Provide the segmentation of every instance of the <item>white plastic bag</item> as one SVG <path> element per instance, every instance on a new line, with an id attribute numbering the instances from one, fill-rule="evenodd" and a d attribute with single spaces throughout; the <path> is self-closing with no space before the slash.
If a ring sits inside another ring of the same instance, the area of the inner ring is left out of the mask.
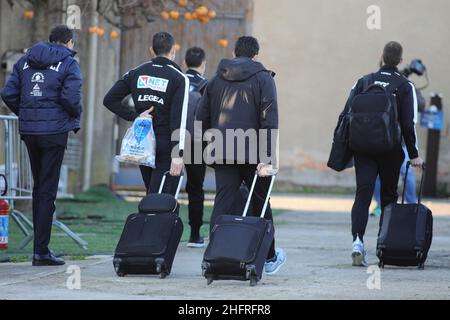
<path id="1" fill-rule="evenodd" d="M 124 163 L 128 163 L 150 167 L 155 168 L 156 146 L 156 139 L 153 127 L 153 122 L 151 118 L 138 117 L 135 121 L 132 126 L 127 132 L 122 142 L 121 152 L 119 156 L 116 157 L 117 160 Z"/>

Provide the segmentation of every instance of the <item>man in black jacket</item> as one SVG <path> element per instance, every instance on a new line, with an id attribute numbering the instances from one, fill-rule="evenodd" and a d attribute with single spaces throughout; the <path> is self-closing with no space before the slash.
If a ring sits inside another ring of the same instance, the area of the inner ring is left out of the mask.
<path id="1" fill-rule="evenodd" d="M 363 239 L 368 221 L 369 209 L 374 192 L 376 177 L 380 175 L 381 185 L 381 200 L 383 209 L 389 204 L 397 202 L 398 198 L 397 192 L 400 170 L 405 157 L 401 143 L 393 150 L 385 154 L 376 155 L 359 152 L 354 152 L 357 188 L 354 205 L 352 209 L 352 227 L 353 241 L 352 258 L 354 266 L 367 266 L 366 253 Z M 423 161 L 419 156 L 415 126 L 417 121 L 417 99 L 415 85 L 400 74 L 397 67 L 402 61 L 403 48 L 398 42 L 389 42 L 385 47 L 383 53 L 383 65 L 380 70 L 371 76 L 372 82 L 382 86 L 396 95 L 398 112 L 398 121 L 400 125 L 402 135 L 413 167 L 422 167 Z M 351 92 L 345 108 L 341 115 L 340 120 L 348 113 L 354 98 L 364 91 L 364 77 L 355 84 Z"/>
<path id="2" fill-rule="evenodd" d="M 206 170 L 206 166 L 203 161 L 203 154 L 198 154 L 196 158 L 195 152 L 203 152 L 203 142 L 194 142 L 194 134 L 195 118 L 201 98 L 206 88 L 208 82 L 204 75 L 206 68 L 206 53 L 202 48 L 194 47 L 186 51 L 185 62 L 188 69 L 185 75 L 189 78 L 190 84 L 190 89 L 189 104 L 187 122 L 187 128 L 192 141 L 185 141 L 190 147 L 190 153 L 189 164 L 186 160 L 186 173 L 187 177 L 186 192 L 188 193 L 189 203 L 188 207 L 189 215 L 189 222 L 191 229 L 191 234 L 187 246 L 191 248 L 201 248 L 205 246 L 205 242 L 200 233 L 201 226 L 203 225 L 204 205 L 205 194 L 203 189 Z"/>
<path id="3" fill-rule="evenodd" d="M 153 36 L 153 42 L 150 52 L 156 58 L 126 73 L 111 89 L 104 98 L 104 105 L 111 111 L 123 119 L 133 121 L 140 116 L 153 118 L 157 149 L 156 154 L 156 169 L 141 166 L 141 172 L 148 194 L 157 193 L 164 173 L 170 171 L 171 177 L 167 181 L 164 191 L 171 194 L 176 194 L 177 179 L 173 177 L 181 175 L 184 167 L 183 154 L 185 143 L 185 134 L 188 102 L 189 96 L 189 81 L 174 62 L 176 52 L 174 39 L 172 35 L 166 32 L 160 32 Z M 136 109 L 131 109 L 122 103 L 125 98 L 131 94 Z M 171 138 L 176 135 L 179 141 Z"/>
<path id="4" fill-rule="evenodd" d="M 207 160 L 207 164 L 213 164 L 215 168 L 217 192 L 214 209 L 210 225 L 213 229 L 216 220 L 220 215 L 229 214 L 238 214 L 234 208 L 243 180 L 249 187 L 257 170 L 262 177 L 258 180 L 253 198 L 253 205 L 254 211 L 249 214 L 258 215 L 262 210 L 270 183 L 268 168 L 272 165 L 277 166 L 276 160 L 271 160 L 277 153 L 272 147 L 273 133 L 278 131 L 278 110 L 276 88 L 272 73 L 256 60 L 259 50 L 259 45 L 256 39 L 252 37 L 242 37 L 236 42 L 235 54 L 236 58 L 231 60 L 221 60 L 216 76 L 209 83 L 200 105 L 197 119 L 203 122 L 204 129 L 208 130 L 205 135 L 215 132 L 215 139 L 219 138 L 216 134 L 222 137 L 223 143 L 223 149 L 211 154 L 213 160 Z M 286 260 L 286 256 L 283 250 L 275 248 L 274 242 L 270 250 L 265 267 L 266 274 L 274 274 L 279 270 Z M 257 139 L 241 141 L 235 136 L 239 131 Z M 273 220 L 270 204 L 264 216 L 268 219 Z M 267 129 L 266 141 L 257 138 L 262 131 Z M 261 156 L 265 151 L 267 158 L 263 160 Z"/>

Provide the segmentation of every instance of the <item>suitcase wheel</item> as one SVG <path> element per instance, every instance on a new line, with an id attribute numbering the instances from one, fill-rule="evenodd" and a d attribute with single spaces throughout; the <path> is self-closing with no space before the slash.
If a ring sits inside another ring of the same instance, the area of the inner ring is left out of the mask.
<path id="1" fill-rule="evenodd" d="M 127 275 L 121 271 L 118 271 L 116 272 L 118 277 L 124 277 Z"/>
<path id="2" fill-rule="evenodd" d="M 210 264 L 206 262 L 203 262 L 202 265 L 202 275 L 203 277 L 207 277 L 207 275 L 210 271 Z"/>
<path id="3" fill-rule="evenodd" d="M 382 259 L 383 255 L 383 250 L 381 249 L 377 249 L 377 253 L 376 253 L 378 258 L 381 259 Z"/>
<path id="4" fill-rule="evenodd" d="M 251 287 L 255 287 L 258 283 L 259 280 L 258 277 L 256 269 L 257 268 L 253 265 L 249 265 L 251 266 L 247 266 L 246 272 L 246 276 L 247 280 L 250 280 L 250 285 Z"/>
<path id="5" fill-rule="evenodd" d="M 121 268 L 122 259 L 118 258 L 115 258 L 113 261 L 114 268 L 117 275 L 117 276 L 122 277 L 124 277 L 126 275 Z"/>
<path id="6" fill-rule="evenodd" d="M 250 279 L 250 287 L 254 287 L 257 286 L 258 282 L 258 280 L 257 276 L 252 276 Z"/>
<path id="7" fill-rule="evenodd" d="M 211 285 L 213 282 L 214 281 L 212 277 L 208 277 L 210 278 L 207 278 L 207 286 Z"/>
<path id="8" fill-rule="evenodd" d="M 160 279 L 164 279 L 169 275 L 165 272 L 161 272 L 160 275 L 159 273 Z"/>
<path id="9" fill-rule="evenodd" d="M 118 264 L 116 267 L 115 265 L 115 269 L 117 276 L 121 277 L 125 277 L 126 274 L 123 271 Z"/>
<path id="10" fill-rule="evenodd" d="M 251 266 L 247 266 L 246 273 L 246 279 L 249 280 L 250 280 L 254 277 L 258 278 L 257 277 L 257 274 L 256 267 L 252 265 Z"/>
<path id="11" fill-rule="evenodd" d="M 384 269 L 385 265 L 385 263 L 381 261 L 380 261 L 378 266 L 379 266 L 380 269 Z"/>
<path id="12" fill-rule="evenodd" d="M 424 260 L 423 259 L 423 255 L 424 256 L 422 251 L 418 251 L 416 255 L 417 259 L 420 261 Z"/>
<path id="13" fill-rule="evenodd" d="M 422 251 L 418 251 L 416 256 L 419 262 L 418 267 L 419 270 L 424 270 L 425 268 L 424 253 Z"/>
<path id="14" fill-rule="evenodd" d="M 165 265 L 165 263 L 164 259 L 160 258 L 159 258 L 155 260 L 156 268 L 156 273 L 160 274 L 161 277 L 162 278 L 166 278 L 162 276 L 161 276 L 162 274 L 166 274 L 167 277 L 167 275 Z"/>

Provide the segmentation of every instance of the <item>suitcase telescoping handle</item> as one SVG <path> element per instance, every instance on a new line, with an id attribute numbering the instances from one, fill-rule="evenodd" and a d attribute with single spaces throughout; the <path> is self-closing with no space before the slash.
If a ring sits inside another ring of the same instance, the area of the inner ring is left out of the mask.
<path id="1" fill-rule="evenodd" d="M 421 204 L 422 198 L 423 188 L 425 173 L 426 169 L 426 165 L 425 162 L 422 166 L 422 172 L 420 185 L 418 197 L 418 204 Z M 407 163 L 405 176 L 404 179 L 403 189 L 402 200 L 402 204 L 406 203 L 405 202 L 405 198 L 407 185 L 407 179 L 410 167 L 412 166 L 411 161 L 408 161 Z"/>
<path id="2" fill-rule="evenodd" d="M 251 188 L 248 197 L 244 211 L 243 216 L 245 217 L 247 216 L 251 201 L 255 188 L 257 181 L 259 177 L 258 170 L 255 174 Z M 264 218 L 266 210 L 268 206 L 269 201 L 272 191 L 276 177 L 276 175 L 272 175 L 271 181 L 264 204 L 260 217 L 260 218 Z"/>
<path id="3" fill-rule="evenodd" d="M 6 195 L 8 192 L 8 184 L 6 176 L 4 174 L 0 174 L 0 178 L 2 178 L 4 182 L 4 189 L 2 193 L 1 192 L 0 196 L 6 196 Z"/>
<path id="4" fill-rule="evenodd" d="M 178 199 L 181 189 L 184 177 L 184 171 L 180 177 L 179 176 L 179 181 L 175 196 L 175 199 L 179 200 Z M 162 194 L 165 183 L 167 179 L 167 175 L 171 174 L 170 173 L 170 171 L 168 171 L 164 173 L 159 190 L 158 194 Z"/>

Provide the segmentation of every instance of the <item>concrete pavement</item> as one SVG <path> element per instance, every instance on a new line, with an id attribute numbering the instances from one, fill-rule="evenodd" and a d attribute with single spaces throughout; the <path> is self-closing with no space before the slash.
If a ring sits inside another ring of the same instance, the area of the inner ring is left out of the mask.
<path id="1" fill-rule="evenodd" d="M 336 209 L 311 210 L 315 201 L 310 197 L 305 197 L 310 206 L 307 211 L 292 212 L 277 216 L 277 245 L 285 249 L 288 255 L 287 263 L 278 275 L 264 278 L 256 288 L 250 288 L 247 283 L 231 281 L 223 282 L 215 282 L 210 286 L 206 286 L 206 280 L 201 277 L 201 263 L 203 250 L 185 248 L 185 243 L 181 245 L 174 264 L 172 275 L 164 280 L 150 276 L 130 276 L 123 278 L 116 277 L 112 265 L 112 258 L 106 256 L 93 258 L 83 261 L 71 261 L 64 267 L 32 268 L 29 263 L 13 264 L 0 264 L 0 299 L 134 299 L 218 299 L 222 300 L 235 299 L 249 300 L 266 299 L 443 299 L 450 299 L 450 216 L 444 212 L 435 217 L 435 236 L 426 269 L 422 271 L 412 268 L 387 267 L 377 278 L 378 273 L 376 269 L 374 274 L 368 274 L 368 269 L 351 267 L 350 253 L 351 243 L 349 214 L 344 214 L 333 201 L 348 201 L 340 199 L 322 198 L 320 203 L 327 203 L 327 207 Z M 378 219 L 370 219 L 366 240 L 370 263 L 376 265 L 375 247 Z M 67 285 L 68 277 L 75 275 L 65 273 L 70 265 L 81 267 L 81 290 L 68 290 Z M 294 199 L 286 199 L 278 203 L 274 196 L 274 207 L 281 206 L 283 201 L 287 204 L 292 203 Z M 447 203 L 440 204 L 446 209 Z"/>

